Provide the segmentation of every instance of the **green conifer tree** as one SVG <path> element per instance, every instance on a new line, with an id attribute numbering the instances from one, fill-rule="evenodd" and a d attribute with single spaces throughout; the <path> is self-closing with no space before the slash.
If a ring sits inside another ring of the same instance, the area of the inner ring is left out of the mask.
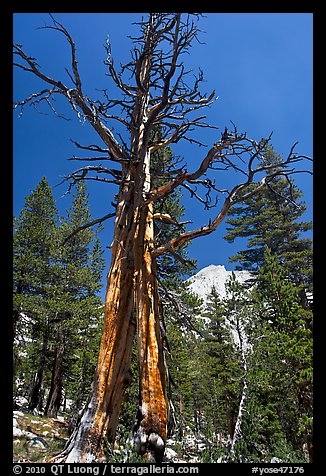
<path id="1" fill-rule="evenodd" d="M 257 287 L 253 294 L 256 310 L 249 335 L 252 351 L 249 357 L 249 401 L 244 419 L 245 435 L 237 450 L 250 459 L 246 461 L 270 461 L 274 456 L 283 462 L 298 462 L 311 461 L 312 457 L 312 334 L 307 322 L 307 314 L 312 313 L 301 307 L 298 290 L 286 275 L 286 270 L 280 265 L 276 256 L 267 248 L 264 258 L 264 263 L 258 275 Z"/>
<path id="2" fill-rule="evenodd" d="M 61 240 L 57 250 L 56 287 L 52 303 L 52 329 L 51 336 L 52 368 L 50 389 L 45 410 L 46 416 L 56 416 L 63 399 L 63 390 L 66 389 L 66 395 L 81 403 L 82 399 L 90 384 L 95 364 L 96 347 L 99 342 L 99 334 L 101 330 L 99 323 L 103 307 L 100 299 L 97 294 L 105 261 L 101 257 L 102 249 L 94 231 L 88 228 L 75 234 L 65 241 L 64 238 L 70 235 L 79 227 L 91 221 L 86 185 L 82 182 L 78 182 L 71 209 L 67 212 L 67 220 L 63 220 L 60 230 Z"/>
<path id="3" fill-rule="evenodd" d="M 186 223 L 181 221 L 185 211 L 185 209 L 181 202 L 183 196 L 178 186 L 172 193 L 165 197 L 156 201 L 154 205 L 154 213 L 157 218 L 155 221 L 155 235 L 158 241 L 157 245 L 168 241 L 185 231 Z M 186 275 L 197 267 L 195 260 L 189 259 L 187 255 L 187 248 L 190 242 L 186 246 L 169 256 L 160 256 L 157 261 L 158 273 L 159 277 L 167 284 L 174 285 L 176 279 L 180 281 Z M 153 153 L 151 159 L 151 175 L 154 188 L 165 185 L 168 180 L 169 172 L 177 167 L 179 159 L 175 158 L 170 147 L 158 150 Z M 152 141 L 155 142 L 163 140 L 162 132 L 160 128 L 156 128 L 152 134 Z"/>
<path id="4" fill-rule="evenodd" d="M 53 269 L 55 258 L 55 245 L 57 237 L 57 227 L 58 215 L 52 190 L 44 176 L 32 193 L 26 199 L 24 208 L 20 214 L 19 218 L 14 220 L 13 257 L 13 277 L 14 345 L 15 374 L 23 383 L 21 390 L 23 396 L 30 396 L 29 406 L 33 410 L 39 404 L 40 392 L 44 373 L 49 331 L 49 300 L 55 286 L 55 282 L 53 278 Z"/>
<path id="5" fill-rule="evenodd" d="M 211 402 L 210 417 L 213 421 L 215 434 L 220 434 L 225 439 L 233 437 L 236 419 L 239 391 L 239 383 L 241 371 L 241 366 L 239 352 L 235 347 L 234 338 L 231 332 L 230 323 L 226 321 L 227 311 L 226 302 L 222 302 L 217 290 L 213 287 L 208 297 L 205 311 L 203 315 L 208 320 L 204 351 L 204 359 L 208 359 L 208 373 L 206 378 L 211 381 L 213 385 L 212 392 L 214 398 Z"/>
<path id="6" fill-rule="evenodd" d="M 224 238 L 231 243 L 239 237 L 247 238 L 247 247 L 231 257 L 229 261 L 240 263 L 235 269 L 246 269 L 256 273 L 263 262 L 265 249 L 267 245 L 287 271 L 287 274 L 294 283 L 303 285 L 307 288 L 311 286 L 312 274 L 312 243 L 311 239 L 301 235 L 311 229 L 312 223 L 299 220 L 307 209 L 302 198 L 302 193 L 291 178 L 280 175 L 271 182 L 269 187 L 263 189 L 261 193 L 245 200 L 233 206 L 229 212 L 227 232 Z M 280 155 L 276 153 L 272 146 L 268 144 L 264 156 L 265 163 L 271 166 L 275 166 L 275 171 L 281 159 Z"/>
<path id="7" fill-rule="evenodd" d="M 203 418 L 205 402 L 205 394 L 207 397 L 205 373 L 203 366 L 207 363 L 207 359 L 203 358 L 203 323 L 199 318 L 201 311 L 202 301 L 190 292 L 187 287 L 177 286 L 172 295 L 175 299 L 174 304 L 166 307 L 165 316 L 167 332 L 168 351 L 166 355 L 169 373 L 170 396 L 173 406 L 173 431 L 175 435 L 181 442 L 186 432 L 190 429 L 194 434 L 204 430 L 204 423 Z"/>

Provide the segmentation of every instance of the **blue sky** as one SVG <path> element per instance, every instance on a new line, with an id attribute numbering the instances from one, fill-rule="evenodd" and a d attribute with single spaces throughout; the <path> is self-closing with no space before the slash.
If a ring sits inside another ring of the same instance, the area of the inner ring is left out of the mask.
<path id="1" fill-rule="evenodd" d="M 313 15 L 309 13 L 208 13 L 199 23 L 202 44 L 195 42 L 189 55 L 184 57 L 185 65 L 197 73 L 200 66 L 205 76 L 204 90 L 208 92 L 214 89 L 219 98 L 207 111 L 208 121 L 223 130 L 225 125 L 230 126 L 231 119 L 239 129 L 257 140 L 267 136 L 273 130 L 272 143 L 276 151 L 285 157 L 295 141 L 299 141 L 296 151 L 312 157 L 312 93 L 313 74 L 312 55 Z M 42 177 L 46 176 L 51 186 L 58 184 L 64 175 L 79 167 L 79 163 L 66 160 L 74 155 L 82 156 L 69 139 L 87 145 L 100 142 L 88 124 L 79 123 L 75 114 L 63 103 L 57 102 L 58 110 L 68 114 L 70 121 L 58 119 L 48 109 L 39 113 L 27 106 L 21 118 L 14 112 L 14 214 L 18 215 L 24 204 L 26 196 L 30 194 Z M 67 28 L 75 42 L 84 92 L 94 100 L 100 97 L 96 89 L 113 88 L 106 74 L 104 43 L 109 32 L 113 56 L 117 65 L 128 61 L 132 42 L 127 36 L 137 32 L 137 27 L 131 23 L 140 20 L 142 13 L 57 13 L 54 17 Z M 68 83 L 65 67 L 70 65 L 69 48 L 65 38 L 57 32 L 36 28 L 52 22 L 47 13 L 15 13 L 14 18 L 14 41 L 23 45 L 25 51 L 36 58 L 45 74 Z M 211 235 L 194 240 L 188 254 L 198 260 L 199 269 L 212 264 L 225 264 L 228 270 L 234 268 L 227 259 L 244 245 L 239 241 L 229 245 L 223 238 L 226 229 L 224 223 Z M 114 190 L 106 185 L 92 184 L 89 188 L 92 215 L 96 218 L 110 212 Z M 14 75 L 14 100 L 20 100 L 45 86 L 28 72 L 16 71 Z M 175 153 L 184 156 L 191 171 L 205 154 L 205 150 L 181 141 L 175 148 Z M 193 219 L 193 226 L 207 224 L 211 214 L 185 196 L 184 203 L 188 208 L 184 219 Z M 308 210 L 303 219 L 312 220 L 312 177 L 307 174 L 296 175 L 296 183 L 303 193 Z M 53 188 L 60 213 L 70 206 L 71 198 L 64 195 L 68 184 Z M 220 132 L 202 129 L 199 137 L 210 146 L 220 137 Z M 104 246 L 110 246 L 112 233 L 112 221 L 106 221 L 101 238 Z M 107 249 L 105 257 L 111 258 Z M 221 175 L 222 183 L 227 179 Z"/>

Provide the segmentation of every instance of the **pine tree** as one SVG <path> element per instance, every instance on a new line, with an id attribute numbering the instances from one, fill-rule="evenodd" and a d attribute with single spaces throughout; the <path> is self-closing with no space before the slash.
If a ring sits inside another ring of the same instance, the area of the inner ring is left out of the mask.
<path id="1" fill-rule="evenodd" d="M 169 379 L 169 397 L 172 403 L 173 415 L 173 431 L 181 442 L 187 428 L 195 433 L 203 430 L 202 415 L 204 411 L 205 397 L 205 385 L 206 379 L 202 364 L 203 360 L 207 363 L 207 359 L 202 359 L 203 351 L 202 347 L 203 333 L 203 325 L 196 317 L 200 316 L 202 301 L 187 290 L 187 286 L 177 286 L 173 295 L 174 300 L 171 306 L 166 306 L 165 315 L 168 350 L 166 357 Z"/>
<path id="2" fill-rule="evenodd" d="M 18 219 L 14 220 L 13 259 L 13 288 L 14 333 L 15 337 L 14 346 L 14 358 L 16 375 L 25 382 L 23 392 L 26 396 L 30 393 L 30 408 L 34 409 L 39 403 L 41 386 L 44 373 L 49 331 L 49 298 L 55 286 L 53 277 L 54 253 L 57 236 L 57 228 L 58 215 L 52 191 L 44 176 L 32 193 L 26 199 L 25 205 Z"/>
<path id="3" fill-rule="evenodd" d="M 214 286 L 208 296 L 207 306 L 203 316 L 209 320 L 207 326 L 207 336 L 205 340 L 204 355 L 204 360 L 208 356 L 209 362 L 209 371 L 205 378 L 209 379 L 214 385 L 212 390 L 215 394 L 211 407 L 211 413 L 210 417 L 213 421 L 215 426 L 215 434 L 221 434 L 225 440 L 228 438 L 232 439 L 236 422 L 236 415 L 239 391 L 239 382 L 241 371 L 241 366 L 239 352 L 235 347 L 234 339 L 231 332 L 230 325 L 226 318 L 227 312 L 226 301 L 222 301 Z"/>
<path id="4" fill-rule="evenodd" d="M 157 200 L 154 205 L 154 226 L 156 239 L 160 242 L 165 242 L 169 241 L 185 231 L 186 223 L 181 221 L 185 212 L 185 208 L 181 202 L 183 195 L 179 187 L 173 190 L 169 195 Z M 196 268 L 196 261 L 188 258 L 187 253 L 187 248 L 190 244 L 190 241 L 186 246 L 170 255 L 164 255 L 157 258 L 157 269 L 158 277 L 168 286 L 175 285 L 176 279 L 180 284 L 180 279 Z M 170 147 L 158 150 L 153 153 L 151 159 L 151 173 L 153 188 L 157 188 L 163 185 L 166 181 L 166 177 L 169 172 L 177 167 L 179 159 L 174 156 Z M 163 140 L 162 127 L 156 127 L 151 135 L 151 142 L 155 143 Z"/>
<path id="5" fill-rule="evenodd" d="M 46 178 L 43 178 L 34 191 L 26 200 L 26 204 L 18 219 L 14 218 L 14 325 L 15 331 L 14 356 L 16 377 L 24 384 L 19 393 L 29 398 L 29 410 L 42 409 L 44 394 L 49 390 L 45 412 L 49 415 L 55 416 L 62 401 L 64 386 L 67 396 L 78 402 L 80 398 L 84 401 L 92 380 L 101 329 L 100 315 L 102 311 L 102 303 L 97 295 L 102 277 L 103 263 L 101 245 L 94 232 L 87 230 L 72 242 L 63 245 L 64 237 L 90 217 L 87 194 L 83 183 L 78 186 L 72 209 L 68 214 L 68 221 L 63 221 L 59 229 L 58 216 L 53 195 Z M 70 352 L 69 358 L 65 353 L 68 348 Z"/>
<path id="6" fill-rule="evenodd" d="M 239 237 L 247 238 L 247 247 L 230 258 L 229 262 L 236 262 L 241 263 L 235 269 L 247 269 L 255 273 L 263 263 L 265 249 L 267 245 L 287 271 L 287 274 L 294 283 L 303 285 L 311 288 L 312 270 L 312 240 L 301 235 L 310 230 L 312 226 L 310 222 L 300 221 L 306 207 L 302 199 L 302 193 L 291 178 L 280 175 L 272 180 L 269 187 L 263 189 L 259 195 L 245 199 L 232 207 L 228 214 L 228 231 L 224 238 L 231 243 Z M 267 145 L 264 157 L 264 163 L 270 166 L 276 166 L 272 170 L 277 170 L 278 166 L 282 159 L 275 151 L 271 145 Z"/>
<path id="7" fill-rule="evenodd" d="M 35 313 L 34 302 L 31 307 L 28 297 L 33 297 L 36 302 L 37 298 L 34 296 L 45 296 L 47 287 L 52 284 L 50 271 L 53 260 L 53 245 L 55 234 L 56 223 L 58 218 L 52 191 L 45 177 L 43 177 L 41 181 L 36 187 L 32 194 L 26 198 L 25 206 L 18 219 L 14 219 L 13 265 L 14 289 L 14 329 L 16 330 L 21 312 Z"/>
<path id="8" fill-rule="evenodd" d="M 75 367 L 76 373 L 76 360 L 81 360 L 78 381 L 83 375 L 83 379 L 79 386 L 79 391 L 74 399 L 79 400 L 89 386 L 89 378 L 84 379 L 90 372 L 90 366 L 94 369 L 94 360 L 90 358 L 91 353 L 84 348 L 87 340 L 91 344 L 93 337 L 98 345 L 99 339 L 95 331 L 99 331 L 99 321 L 100 315 L 103 311 L 100 299 L 97 295 L 103 267 L 102 251 L 94 231 L 89 229 L 81 231 L 64 242 L 64 237 L 68 236 L 79 227 L 91 220 L 85 183 L 80 182 L 77 186 L 76 193 L 73 197 L 72 207 L 68 212 L 67 220 L 63 220 L 60 231 L 62 240 L 58 248 L 57 261 L 57 287 L 53 297 L 52 318 L 52 373 L 50 390 L 45 410 L 46 416 L 56 416 L 62 401 L 64 386 L 70 387 L 69 382 L 71 367 Z"/>
<path id="9" fill-rule="evenodd" d="M 256 291 L 253 294 L 256 310 L 251 326 L 249 337 L 252 349 L 249 359 L 249 401 L 244 421 L 245 429 L 245 436 L 237 448 L 239 452 L 249 457 L 251 461 L 269 461 L 273 456 L 284 462 L 302 462 L 311 460 L 312 456 L 312 336 L 310 328 L 306 324 L 308 311 L 301 306 L 298 290 L 286 276 L 286 272 L 268 248 L 264 257 L 264 264 L 259 271 Z"/>
<path id="10" fill-rule="evenodd" d="M 226 319 L 233 334 L 234 339 L 237 345 L 240 371 L 237 380 L 239 383 L 239 389 L 237 397 L 235 401 L 236 407 L 236 414 L 234 427 L 234 431 L 230 440 L 230 452 L 226 457 L 231 461 L 237 460 L 238 462 L 242 462 L 242 457 L 239 458 L 235 450 L 238 441 L 242 439 L 243 433 L 243 422 L 244 416 L 247 410 L 249 395 L 248 380 L 249 382 L 249 372 L 248 355 L 250 352 L 248 345 L 247 335 L 249 322 L 252 317 L 252 309 L 250 295 L 246 284 L 240 284 L 237 280 L 234 272 L 225 285 L 226 291 L 226 296 L 224 303 Z"/>

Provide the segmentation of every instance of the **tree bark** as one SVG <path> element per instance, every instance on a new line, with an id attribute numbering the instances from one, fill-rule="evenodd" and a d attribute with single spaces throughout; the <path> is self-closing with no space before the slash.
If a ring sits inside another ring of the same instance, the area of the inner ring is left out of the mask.
<path id="1" fill-rule="evenodd" d="M 239 405 L 238 412 L 233 435 L 230 435 L 232 439 L 230 454 L 232 458 L 235 456 L 235 446 L 237 442 L 241 439 L 242 435 L 242 422 L 244 413 L 248 398 L 248 365 L 245 347 L 244 345 L 245 337 L 243 329 L 241 324 L 237 318 L 236 327 L 237 331 L 239 340 L 239 347 L 244 374 L 243 381 L 242 393 Z"/>
<path id="2" fill-rule="evenodd" d="M 32 411 L 36 408 L 39 408 L 41 411 L 41 389 L 46 360 L 46 355 L 48 340 L 47 336 L 44 336 L 41 350 L 41 354 L 39 364 L 33 387 L 31 393 L 29 405 L 29 410 Z"/>
<path id="3" fill-rule="evenodd" d="M 150 85 L 149 80 L 151 71 L 152 57 L 150 50 L 153 39 L 151 29 L 154 16 L 152 16 L 148 25 L 144 50 L 148 48 L 150 53 L 143 56 L 139 63 L 138 92 L 133 111 L 133 121 L 136 126 L 137 133 L 131 140 L 132 155 L 137 158 L 134 175 L 135 191 L 135 220 L 136 226 L 134 236 L 135 292 L 135 301 L 137 320 L 138 355 L 139 377 L 139 407 L 133 431 L 134 444 L 137 452 L 144 455 L 150 461 L 161 462 L 164 454 L 167 429 L 166 371 L 163 350 L 163 343 L 160 325 L 160 316 L 156 269 L 156 260 L 152 253 L 154 245 L 154 207 L 152 201 L 148 202 L 148 198 L 151 188 L 151 175 L 150 171 L 151 153 L 148 146 L 149 134 L 149 124 L 153 118 L 148 112 L 148 108 L 150 96 Z"/>
<path id="4" fill-rule="evenodd" d="M 107 289 L 105 307 L 105 319 L 98 361 L 95 373 L 91 395 L 80 421 L 75 429 L 62 453 L 52 460 L 56 462 L 64 461 L 68 463 L 81 462 L 85 463 L 105 460 L 105 437 L 110 442 L 114 442 L 119 413 L 125 389 L 130 382 L 130 363 L 135 324 L 133 320 L 134 305 L 133 290 L 134 266 L 133 262 L 134 230 L 135 225 L 133 214 L 132 199 L 128 190 L 123 195 L 118 205 L 115 224 L 114 237 L 111 247 L 112 255 L 110 270 L 107 279 Z"/>
<path id="5" fill-rule="evenodd" d="M 134 439 L 136 451 L 144 455 L 151 462 L 161 462 L 164 454 L 167 431 L 167 414 L 166 371 L 163 350 L 163 342 L 160 324 L 159 301 L 156 274 L 156 261 L 151 255 L 154 237 L 153 208 L 151 203 L 140 216 L 139 228 L 136 237 L 136 246 L 135 263 L 136 267 L 135 292 L 137 319 L 138 342 L 139 378 L 140 385 L 139 396 L 139 408 L 134 429 Z"/>
<path id="6" fill-rule="evenodd" d="M 163 346 L 159 318 L 159 305 L 156 279 L 155 258 L 151 256 L 154 240 L 153 203 L 145 204 L 150 188 L 150 155 L 144 136 L 147 117 L 146 112 L 150 92 L 144 88 L 135 102 L 133 117 L 137 132 L 131 139 L 131 155 L 135 160 L 121 169 L 125 184 L 119 195 L 120 201 L 117 208 L 113 242 L 111 246 L 112 256 L 106 299 L 105 322 L 98 362 L 93 383 L 92 395 L 80 421 L 62 453 L 54 460 L 69 462 L 88 462 L 105 460 L 105 437 L 112 443 L 114 439 L 125 388 L 130 383 L 130 365 L 134 332 L 133 312 L 136 298 L 139 367 L 140 379 L 139 410 L 134 430 L 136 451 L 160 462 L 163 457 L 167 432 L 167 406 Z M 145 82 L 151 58 L 145 57 L 141 72 L 141 77 Z"/>
<path id="7" fill-rule="evenodd" d="M 54 362 L 52 375 L 50 391 L 47 402 L 44 415 L 51 418 L 56 418 L 59 409 L 61 404 L 62 390 L 63 359 L 65 350 L 63 341 L 60 335 L 60 341 L 55 353 L 55 357 Z"/>
<path id="8" fill-rule="evenodd" d="M 231 407 L 231 398 L 230 393 L 227 389 L 226 391 L 225 389 L 224 394 L 225 407 L 227 424 L 228 432 L 231 439 L 233 436 L 235 426 Z M 224 385 L 226 386 L 228 381 L 224 381 Z"/>

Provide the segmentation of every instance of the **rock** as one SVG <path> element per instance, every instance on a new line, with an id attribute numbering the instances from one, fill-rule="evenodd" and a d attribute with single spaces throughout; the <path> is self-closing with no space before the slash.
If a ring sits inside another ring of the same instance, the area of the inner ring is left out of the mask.
<path id="1" fill-rule="evenodd" d="M 29 445 L 34 447 L 42 449 L 46 449 L 49 445 L 48 444 L 43 438 L 39 437 L 35 437 L 30 440 Z"/>
<path id="2" fill-rule="evenodd" d="M 13 414 L 16 416 L 20 416 L 23 417 L 26 415 L 21 411 L 16 411 L 18 410 L 14 411 L 13 410 Z"/>
<path id="3" fill-rule="evenodd" d="M 26 407 L 28 404 L 28 400 L 24 397 L 17 397 L 15 400 L 15 405 L 17 405 L 19 407 Z"/>
<path id="4" fill-rule="evenodd" d="M 26 438 L 32 440 L 30 439 L 37 438 L 37 435 L 31 432 L 23 430 L 22 435 L 23 436 Z"/>
<path id="5" fill-rule="evenodd" d="M 189 459 L 189 463 L 199 463 L 200 461 L 200 459 L 196 456 L 192 456 L 190 460 Z"/>
<path id="6" fill-rule="evenodd" d="M 166 448 L 165 453 L 165 458 L 169 460 L 175 460 L 173 459 L 177 457 L 177 452 L 170 448 Z"/>
<path id="7" fill-rule="evenodd" d="M 162 439 L 158 434 L 153 432 L 153 433 L 150 434 L 148 439 L 148 443 L 153 446 L 158 450 L 160 451 L 164 450 L 164 443 Z"/>
<path id="8" fill-rule="evenodd" d="M 200 452 L 204 451 L 207 447 L 205 443 L 199 443 L 197 446 L 198 451 Z"/>
<path id="9" fill-rule="evenodd" d="M 236 276 L 237 279 L 241 284 L 253 277 L 249 271 L 233 271 L 229 271 L 225 269 L 224 265 L 209 265 L 201 270 L 193 276 L 189 278 L 187 282 L 189 283 L 191 290 L 205 301 L 207 301 L 207 297 L 210 292 L 213 284 L 222 299 L 226 296 L 226 292 L 225 285 L 227 281 L 231 276 L 233 272 Z"/>
<path id="10" fill-rule="evenodd" d="M 43 428 L 46 428 L 44 427 L 51 429 L 52 431 L 52 426 L 50 424 L 46 423 L 42 423 Z"/>
<path id="11" fill-rule="evenodd" d="M 270 461 L 270 463 L 281 463 L 282 461 L 282 460 L 276 457 L 272 457 Z"/>
<path id="12" fill-rule="evenodd" d="M 166 440 L 166 446 L 168 447 L 173 446 L 177 443 L 176 442 L 174 439 L 170 438 Z"/>
<path id="13" fill-rule="evenodd" d="M 14 417 L 13 419 L 13 427 L 18 427 L 18 424 L 16 419 Z"/>
<path id="14" fill-rule="evenodd" d="M 14 438 L 18 438 L 24 436 L 23 431 L 17 427 L 15 426 L 14 425 L 13 432 L 13 436 Z"/>
<path id="15" fill-rule="evenodd" d="M 71 410 L 72 408 L 73 402 L 74 401 L 70 399 L 66 399 L 66 410 Z"/>
<path id="16" fill-rule="evenodd" d="M 65 419 L 64 417 L 59 415 L 60 416 L 56 416 L 58 417 L 52 420 L 55 422 L 61 424 L 65 424 Z"/>

